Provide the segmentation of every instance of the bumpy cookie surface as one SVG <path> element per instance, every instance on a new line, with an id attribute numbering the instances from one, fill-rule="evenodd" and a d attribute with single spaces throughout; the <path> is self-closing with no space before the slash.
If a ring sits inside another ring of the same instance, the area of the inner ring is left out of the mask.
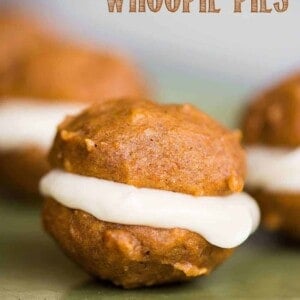
<path id="1" fill-rule="evenodd" d="M 239 134 L 226 129 L 206 115 L 190 105 L 162 105 L 143 100 L 120 99 L 93 106 L 76 117 L 67 118 L 59 127 L 55 141 L 50 154 L 50 162 L 54 168 L 62 168 L 69 172 L 120 182 L 140 187 L 154 188 L 196 195 L 223 195 L 241 191 L 244 183 L 245 167 L 244 152 L 239 143 Z"/>

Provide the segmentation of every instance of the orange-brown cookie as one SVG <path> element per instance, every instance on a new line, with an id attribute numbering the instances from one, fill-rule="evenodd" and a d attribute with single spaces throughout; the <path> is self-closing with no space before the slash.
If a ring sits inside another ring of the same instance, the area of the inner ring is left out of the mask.
<path id="1" fill-rule="evenodd" d="M 26 63 L 31 56 L 37 56 L 40 51 L 44 48 L 53 47 L 51 46 L 59 42 L 49 30 L 39 25 L 38 22 L 29 16 L 24 14 L 19 11 L 3 9 L 1 7 L 0 18 L 0 45 L 1 43 L 0 52 L 0 97 L 10 95 L 16 92 L 15 90 L 22 79 L 21 74 Z"/>
<path id="2" fill-rule="evenodd" d="M 149 187 L 196 195 L 220 195 L 239 192 L 243 189 L 245 170 L 244 152 L 239 143 L 240 136 L 239 132 L 231 132 L 217 123 L 205 114 L 190 105 L 160 105 L 149 101 L 125 99 L 121 99 L 94 106 L 84 112 L 80 116 L 66 119 L 59 127 L 55 142 L 50 154 L 50 160 L 53 167 L 63 168 L 67 171 L 83 175 L 106 179 L 142 187 Z"/>
<path id="3" fill-rule="evenodd" d="M 0 102 L 0 111 L 3 106 L 2 101 L 16 103 L 16 98 L 20 101 L 47 105 L 52 103 L 82 105 L 87 105 L 93 102 L 101 102 L 114 97 L 136 97 L 147 94 L 146 85 L 136 67 L 126 58 L 117 54 L 100 49 L 68 42 L 52 33 L 33 18 L 13 11 L 6 11 L 0 14 L 0 64 Z M 38 194 L 37 188 L 39 178 L 35 175 L 44 173 L 40 171 L 45 169 L 45 154 L 48 149 L 44 148 L 33 140 L 28 144 L 21 144 L 16 148 L 3 147 L 0 136 L 0 156 L 3 162 L 0 166 L 0 176 L 3 184 L 17 190 L 23 190 L 32 194 Z M 29 161 L 35 166 L 31 168 L 25 167 L 24 161 Z M 36 149 L 32 154 L 27 150 L 32 146 Z M 11 122 L 5 126 L 14 126 L 14 122 Z M 14 118 L 18 122 L 18 114 Z M 41 126 L 38 122 L 34 127 Z M 37 128 L 27 128 L 33 131 Z M 29 111 L 23 110 L 24 115 Z"/>
<path id="4" fill-rule="evenodd" d="M 237 224 L 237 230 L 228 239 L 243 235 L 242 228 L 253 231 L 258 224 L 251 223 L 252 229 L 248 228 L 252 218 L 258 220 L 258 212 L 254 201 L 248 198 L 238 206 L 239 197 L 249 197 L 240 192 L 243 188 L 245 169 L 244 152 L 239 143 L 239 134 L 229 131 L 191 105 L 162 105 L 145 100 L 121 99 L 95 105 L 74 117 L 68 117 L 59 127 L 50 154 L 51 165 L 54 169 L 41 180 L 40 189 L 45 198 L 43 213 L 43 220 L 45 228 L 61 246 L 65 253 L 91 274 L 99 278 L 112 281 L 114 284 L 129 288 L 184 281 L 209 273 L 230 255 L 234 247 L 220 247 L 218 241 L 223 239 L 221 232 L 216 233 L 220 221 L 229 224 Z M 197 231 L 187 229 L 194 223 L 190 218 L 185 221 L 190 225 L 174 226 L 165 223 L 170 220 L 181 219 L 191 212 L 191 207 L 208 219 L 203 226 L 209 223 L 205 237 Z M 241 208 L 247 203 L 251 206 L 241 213 L 247 213 L 241 217 L 242 224 L 233 220 L 240 215 L 226 210 L 227 202 L 231 203 L 232 197 L 236 198 L 229 209 Z M 156 227 L 151 220 L 155 214 L 161 215 L 156 221 Z M 217 203 L 215 214 L 211 209 L 210 203 Z M 124 217 L 128 221 L 116 222 L 113 215 L 119 220 Z M 177 204 L 171 212 L 172 200 Z M 204 211 L 193 206 L 199 203 Z M 101 219 L 93 207 L 105 218 Z M 147 215 L 147 221 L 141 217 Z M 98 192 L 93 190 L 99 186 Z M 152 213 L 153 205 L 156 213 Z M 213 235 L 217 240 L 210 239 Z"/>
<path id="5" fill-rule="evenodd" d="M 270 231 L 278 231 L 291 238 L 300 241 L 300 223 L 299 219 L 300 215 L 300 194 L 295 194 L 283 192 L 273 192 L 258 190 L 251 192 L 253 196 L 258 202 L 261 208 L 263 225 Z"/>
<path id="6" fill-rule="evenodd" d="M 31 17 L 9 11 L 0 14 L 0 44 L 3 45 L 0 50 L 0 96 L 28 97 L 41 99 L 61 101 L 62 100 L 91 102 L 127 96 L 134 97 L 145 95 L 147 91 L 146 85 L 139 71 L 127 58 L 113 51 L 70 42 L 64 40 L 62 36 L 57 36 Z"/>
<path id="7" fill-rule="evenodd" d="M 67 255 L 74 260 L 92 275 L 104 280 L 109 280 L 118 285 L 129 288 L 184 281 L 203 275 L 207 275 L 217 266 L 229 257 L 234 249 L 224 249 L 212 245 L 199 235 L 183 229 L 164 229 L 142 226 L 135 226 L 115 224 L 98 220 L 91 215 L 80 210 L 75 210 L 68 208 L 49 198 L 45 200 L 43 211 L 43 221 L 46 229 L 57 241 Z"/>
<path id="8" fill-rule="evenodd" d="M 147 94 L 146 85 L 140 73 L 134 65 L 126 58 L 111 51 L 75 45 L 65 43 L 61 43 L 53 47 L 43 49 L 36 55 L 32 55 L 27 61 L 20 75 L 21 78 L 16 87 L 16 96 L 27 96 L 52 100 L 63 99 L 66 101 L 85 101 L 87 102 L 102 101 L 113 98 L 127 97 L 139 97 Z"/>
<path id="9" fill-rule="evenodd" d="M 41 177 L 48 172 L 50 168 L 48 163 L 46 159 L 47 153 L 44 149 L 34 146 L 29 146 L 20 150 L 0 151 L 0 179 L 1 185 L 6 187 L 6 189 L 16 192 L 21 195 L 24 195 L 24 193 L 29 197 L 33 196 L 34 197 L 38 197 L 38 184 Z"/>
<path id="10" fill-rule="evenodd" d="M 300 190 L 291 182 L 295 182 L 297 174 L 295 170 L 298 164 L 298 154 L 300 143 L 300 74 L 294 74 L 281 82 L 268 89 L 252 101 L 245 112 L 244 118 L 242 124 L 244 141 L 248 149 L 249 170 L 248 179 L 248 189 L 258 201 L 262 210 L 262 222 L 269 230 L 285 232 L 285 234 L 298 239 L 300 238 Z M 257 178 L 258 172 L 263 174 L 261 178 L 253 183 L 253 178 Z"/>
<path id="11" fill-rule="evenodd" d="M 300 73 L 292 76 L 263 92 L 251 101 L 245 112 L 242 122 L 242 126 L 244 141 L 246 145 L 262 144 L 275 147 L 298 147 L 300 143 Z"/>

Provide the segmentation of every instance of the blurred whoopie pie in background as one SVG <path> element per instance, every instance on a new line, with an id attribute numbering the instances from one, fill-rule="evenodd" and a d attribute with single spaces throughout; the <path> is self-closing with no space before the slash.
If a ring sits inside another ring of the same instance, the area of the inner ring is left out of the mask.
<path id="1" fill-rule="evenodd" d="M 242 126 L 243 127 L 244 141 L 246 145 L 248 158 L 248 177 L 246 183 L 247 190 L 253 195 L 260 205 L 262 212 L 262 223 L 268 230 L 280 232 L 296 240 L 300 240 L 300 122 L 300 72 L 289 77 L 258 95 L 249 105 L 245 113 Z"/>
<path id="2" fill-rule="evenodd" d="M 136 66 L 126 57 L 110 49 L 100 49 L 96 47 L 68 41 L 58 34 L 54 33 L 34 18 L 11 10 L 4 10 L 0 15 L 0 159 L 0 184 L 13 190 L 28 194 L 38 194 L 38 180 L 49 168 L 45 158 L 46 154 L 54 136 L 57 124 L 63 119 L 66 114 L 77 112 L 92 102 L 102 102 L 112 98 L 132 97 L 134 98 L 147 95 L 148 91 L 146 83 Z"/>

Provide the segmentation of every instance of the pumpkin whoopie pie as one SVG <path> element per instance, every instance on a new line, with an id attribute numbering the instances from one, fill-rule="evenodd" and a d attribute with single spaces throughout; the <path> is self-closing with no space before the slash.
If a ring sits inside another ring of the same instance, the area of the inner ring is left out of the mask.
<path id="1" fill-rule="evenodd" d="M 252 195 L 257 199 L 261 207 L 262 213 L 262 221 L 266 228 L 273 231 L 279 231 L 290 237 L 300 240 L 300 135 L 300 74 L 296 74 L 286 79 L 265 91 L 251 102 L 245 113 L 243 125 L 244 140 L 247 148 L 248 156 L 248 177 L 246 183 L 247 188 Z"/>
<path id="2" fill-rule="evenodd" d="M 63 250 L 89 273 L 101 279 L 108 280 L 125 288 L 148 286 L 186 280 L 209 273 L 229 256 L 257 227 L 259 220 L 259 211 L 255 201 L 242 191 L 245 173 L 245 155 L 240 143 L 240 133 L 229 131 L 191 105 L 164 105 L 141 99 L 137 101 L 126 98 L 94 105 L 76 116 L 67 118 L 58 128 L 57 134 L 49 155 L 52 170 L 40 181 L 40 191 L 44 195 L 43 222 L 48 233 L 53 236 Z"/>
<path id="3" fill-rule="evenodd" d="M 0 44 L 5 44 L 4 48 L 0 50 L 0 110 L 0 182 L 6 187 L 28 194 L 38 194 L 38 183 L 40 178 L 49 168 L 45 158 L 49 147 L 55 134 L 56 126 L 66 114 L 73 113 L 94 102 L 101 102 L 114 97 L 137 97 L 147 94 L 146 85 L 136 68 L 125 58 L 115 53 L 64 41 L 61 37 L 47 36 L 42 34 L 45 30 L 37 24 L 29 21 L 24 17 L 9 12 L 0 16 Z"/>

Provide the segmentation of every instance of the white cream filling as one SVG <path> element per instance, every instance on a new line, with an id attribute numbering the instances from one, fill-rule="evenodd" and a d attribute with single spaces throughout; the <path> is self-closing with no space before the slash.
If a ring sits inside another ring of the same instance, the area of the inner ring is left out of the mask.
<path id="1" fill-rule="evenodd" d="M 137 188 L 130 185 L 89 177 L 77 175 L 58 170 L 53 170 L 40 181 L 40 191 L 45 196 L 52 197 L 63 205 L 70 208 L 85 211 L 100 220 L 115 223 L 131 225 L 141 225 L 159 228 L 180 228 L 192 231 L 199 234 L 212 244 L 224 248 L 233 248 L 244 242 L 251 233 L 255 231 L 259 223 L 260 213 L 256 203 L 247 193 L 241 193 L 220 197 L 211 197 L 207 196 L 195 197 L 190 195 L 155 189 L 143 188 Z"/>
<path id="2" fill-rule="evenodd" d="M 10 150 L 29 145 L 36 145 L 46 149 L 50 147 L 56 132 L 56 127 L 64 118 L 68 114 L 78 113 L 84 107 L 80 104 L 54 103 L 50 103 L 27 100 L 9 99 L 0 102 L 0 150 Z"/>
<path id="3" fill-rule="evenodd" d="M 252 146 L 247 148 L 248 174 L 246 182 L 246 187 L 253 189 L 259 188 L 270 191 L 279 192 L 300 193 L 300 148 L 292 149 L 261 146 Z"/>

